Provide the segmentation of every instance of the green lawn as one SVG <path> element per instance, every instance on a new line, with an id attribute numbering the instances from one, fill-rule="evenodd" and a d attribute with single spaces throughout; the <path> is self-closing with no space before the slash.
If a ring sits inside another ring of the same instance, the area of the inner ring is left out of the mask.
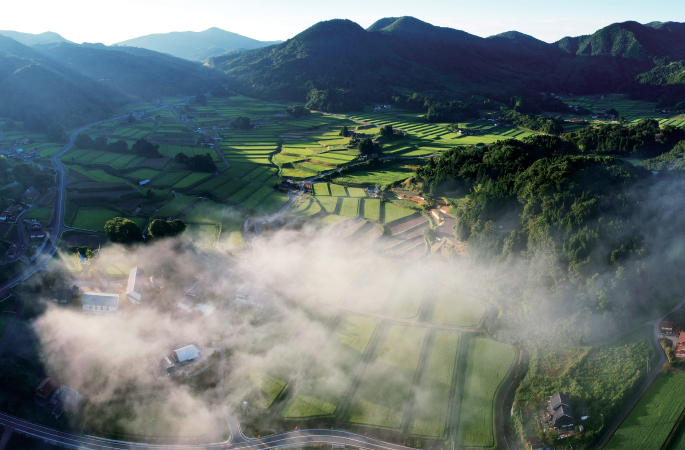
<path id="1" fill-rule="evenodd" d="M 497 389 L 504 379 L 515 358 L 515 350 L 512 346 L 492 340 L 481 338 L 472 338 L 468 354 L 464 392 L 461 407 L 459 430 L 459 444 L 465 447 L 493 447 L 495 443 L 493 430 L 494 400 Z"/>
<path id="2" fill-rule="evenodd" d="M 662 374 L 658 378 L 612 437 L 604 448 L 608 450 L 615 449 L 635 448 L 646 449 L 660 449 L 685 407 L 685 395 L 681 395 L 685 389 L 685 372 L 675 374 Z M 671 448 L 684 448 L 679 446 L 671 446 Z"/>
<path id="3" fill-rule="evenodd" d="M 129 217 L 124 215 L 119 212 L 102 208 L 80 208 L 77 213 L 71 227 L 93 231 L 104 232 L 105 223 L 115 217 L 125 217 L 130 219 L 140 226 L 143 224 L 144 219 L 139 217 Z"/>
<path id="4" fill-rule="evenodd" d="M 294 397 L 290 400 L 283 411 L 282 416 L 290 418 L 296 418 L 331 415 L 341 400 L 352 378 L 355 369 L 371 338 L 377 324 L 375 320 L 370 318 L 354 316 L 348 316 L 340 323 L 333 337 L 328 341 Z"/>
<path id="5" fill-rule="evenodd" d="M 433 312 L 432 322 L 446 325 L 461 326 L 477 326 L 480 322 L 486 311 L 486 307 L 481 301 L 474 297 L 462 293 L 456 290 L 449 289 L 442 286 L 437 295 Z"/>
<path id="6" fill-rule="evenodd" d="M 451 389 L 459 338 L 458 334 L 445 331 L 438 331 L 434 336 L 420 382 L 417 389 L 417 393 L 410 421 L 409 433 L 414 435 L 440 437 L 444 435 L 450 400 Z"/>
<path id="7" fill-rule="evenodd" d="M 376 350 L 353 397 L 345 419 L 347 422 L 396 429 L 400 427 L 409 398 L 414 378 L 426 332 L 426 328 L 393 325 L 389 326 L 385 337 L 380 345 Z"/>
<path id="8" fill-rule="evenodd" d="M 24 218 L 29 219 L 35 219 L 46 222 L 50 220 L 52 216 L 53 212 L 53 208 L 45 207 L 37 207 L 30 211 Z"/>

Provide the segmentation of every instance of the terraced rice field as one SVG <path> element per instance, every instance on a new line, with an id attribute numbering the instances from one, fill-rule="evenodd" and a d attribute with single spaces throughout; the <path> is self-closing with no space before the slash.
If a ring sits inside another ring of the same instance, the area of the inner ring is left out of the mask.
<path id="1" fill-rule="evenodd" d="M 354 316 L 346 316 L 341 322 L 333 336 L 326 344 L 294 396 L 288 403 L 284 409 L 282 415 L 288 418 L 299 418 L 332 415 L 335 411 L 350 383 L 355 370 L 369 342 L 377 324 L 375 320 L 370 318 Z"/>
<path id="2" fill-rule="evenodd" d="M 461 411 L 459 429 L 459 444 L 465 447 L 493 447 L 495 443 L 493 430 L 494 410 L 494 399 L 498 388 L 506 376 L 515 358 L 515 351 L 513 347 L 496 341 L 480 338 L 471 338 L 468 355 L 463 398 L 461 404 Z"/>

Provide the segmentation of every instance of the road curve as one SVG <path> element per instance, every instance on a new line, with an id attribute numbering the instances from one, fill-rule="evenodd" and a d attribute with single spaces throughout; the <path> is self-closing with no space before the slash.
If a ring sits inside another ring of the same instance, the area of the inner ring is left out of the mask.
<path id="1" fill-rule="evenodd" d="M 148 444 L 114 440 L 64 432 L 30 422 L 4 413 L 0 413 L 0 423 L 7 428 L 12 428 L 17 432 L 57 445 L 76 447 L 80 449 L 105 450 L 109 449 L 120 450 L 171 449 L 220 449 L 243 450 L 263 450 L 289 446 L 303 446 L 315 444 L 328 444 L 334 446 L 345 446 L 362 449 L 373 450 L 408 450 L 405 446 L 385 442 L 365 436 L 345 431 L 322 429 L 303 430 L 268 436 L 260 439 L 244 438 L 216 443 L 200 444 Z"/>

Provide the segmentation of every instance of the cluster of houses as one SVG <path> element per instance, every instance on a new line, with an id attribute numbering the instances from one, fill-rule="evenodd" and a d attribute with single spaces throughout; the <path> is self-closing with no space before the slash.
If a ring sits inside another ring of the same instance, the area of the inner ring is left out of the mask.
<path id="1" fill-rule="evenodd" d="M 377 187 L 368 187 L 364 189 L 365 193 L 370 197 L 375 198 L 380 198 L 382 193 L 382 192 L 380 188 L 376 186 Z"/>
<path id="2" fill-rule="evenodd" d="M 489 118 L 483 117 L 479 120 L 485 121 L 489 121 L 494 123 L 491 125 L 495 126 L 506 125 L 506 123 L 501 120 L 501 117 L 493 118 Z"/>
<path id="3" fill-rule="evenodd" d="M 17 203 L 12 205 L 3 211 L 0 215 L 0 221 L 5 222 L 13 222 L 24 210 L 24 205 Z"/>
<path id="4" fill-rule="evenodd" d="M 152 116 L 148 116 L 144 115 L 146 114 L 145 112 L 137 111 L 130 111 L 129 114 L 131 116 L 136 120 L 139 121 L 155 121 L 155 118 Z"/>
<path id="5" fill-rule="evenodd" d="M 386 104 L 378 104 L 374 106 L 374 111 L 378 111 L 386 109 L 391 109 L 392 107 L 392 105 Z"/>

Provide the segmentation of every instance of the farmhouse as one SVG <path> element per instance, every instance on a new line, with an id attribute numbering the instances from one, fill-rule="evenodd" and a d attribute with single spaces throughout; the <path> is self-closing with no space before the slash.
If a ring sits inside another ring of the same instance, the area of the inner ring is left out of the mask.
<path id="1" fill-rule="evenodd" d="M 549 420 L 554 428 L 554 429 L 559 430 L 572 428 L 574 425 L 573 413 L 568 396 L 565 394 L 559 392 L 549 398 L 548 405 Z"/>
<path id="2" fill-rule="evenodd" d="M 15 204 L 4 210 L 0 216 L 0 221 L 2 221 L 11 220 L 15 218 L 22 212 L 23 208 L 23 206 L 19 204 Z"/>
<path id="3" fill-rule="evenodd" d="M 91 292 L 83 294 L 82 300 L 83 310 L 92 313 L 115 313 L 117 310 L 119 302 L 119 294 L 107 293 L 100 293 Z"/>
<path id="4" fill-rule="evenodd" d="M 45 378 L 34 391 L 34 400 L 36 404 L 43 407 L 47 407 L 52 410 L 51 413 L 58 419 L 65 410 L 71 413 L 78 413 L 84 400 L 84 396 L 75 390 L 63 385 L 58 388 L 58 384 L 51 378 Z"/>
<path id="5" fill-rule="evenodd" d="M 12 244 L 8 249 L 6 252 L 6 256 L 10 258 L 11 259 L 15 258 L 19 252 L 19 249 L 17 245 L 16 244 Z"/>
<path id="6" fill-rule="evenodd" d="M 136 267 L 130 270 L 126 291 L 126 295 L 129 300 L 130 301 L 135 304 L 139 304 L 143 302 L 144 280 L 144 273 L 143 269 Z"/>
<path id="7" fill-rule="evenodd" d="M 675 346 L 674 345 L 674 349 L 676 357 L 681 358 L 685 358 L 685 333 L 681 332 L 679 336 Z"/>
<path id="8" fill-rule="evenodd" d="M 671 335 L 676 335 L 680 334 L 680 330 L 681 331 L 679 326 L 673 322 L 669 321 L 662 321 L 660 324 L 660 331 L 662 334 Z"/>
<path id="9" fill-rule="evenodd" d="M 26 190 L 22 196 L 22 198 L 28 201 L 31 201 L 35 199 L 39 194 L 39 192 L 34 188 L 36 187 L 31 186 Z"/>
<path id="10" fill-rule="evenodd" d="M 196 346 L 192 345 L 187 345 L 187 346 L 174 350 L 175 355 L 177 360 L 178 360 L 179 364 L 183 364 L 188 363 L 198 358 L 200 352 L 199 351 Z"/>

